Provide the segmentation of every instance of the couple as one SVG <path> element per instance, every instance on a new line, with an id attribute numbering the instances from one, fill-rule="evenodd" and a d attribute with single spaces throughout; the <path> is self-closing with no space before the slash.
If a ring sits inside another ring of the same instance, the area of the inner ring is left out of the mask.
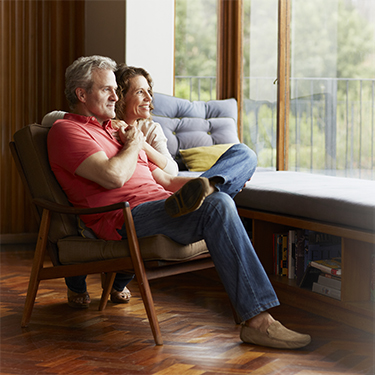
<path id="1" fill-rule="evenodd" d="M 256 167 L 256 155 L 244 144 L 235 145 L 222 155 L 215 165 L 198 178 L 182 177 L 167 173 L 163 170 L 165 166 L 153 158 L 144 134 L 138 127 L 138 119 L 149 119 L 152 106 L 152 84 L 143 73 L 137 73 L 123 86 L 120 71 L 113 60 L 100 56 L 80 57 L 66 71 L 66 95 L 72 111 L 54 124 L 48 135 L 48 149 L 50 164 L 57 179 L 73 205 L 79 207 L 91 207 L 111 204 L 121 201 L 128 201 L 132 210 L 137 235 L 141 237 L 156 234 L 163 234 L 180 243 L 185 244 L 204 239 L 222 281 L 234 307 L 242 320 L 241 339 L 247 343 L 279 348 L 293 349 L 306 346 L 311 340 L 310 336 L 291 331 L 273 319 L 267 310 L 280 304 L 277 297 L 248 237 L 237 211 L 233 198 L 251 177 Z M 84 216 L 85 224 L 95 231 L 98 237 L 108 240 L 118 240 L 127 238 L 121 211 Z M 115 291 L 122 293 L 130 279 L 118 273 L 114 285 Z M 85 280 L 82 276 L 80 285 L 74 284 L 75 293 L 87 293 Z M 127 123 L 113 128 L 112 120 L 117 115 Z"/>

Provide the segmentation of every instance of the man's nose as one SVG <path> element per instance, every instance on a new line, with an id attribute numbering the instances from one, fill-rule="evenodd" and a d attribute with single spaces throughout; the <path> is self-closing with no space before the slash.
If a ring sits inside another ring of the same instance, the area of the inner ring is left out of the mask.
<path id="1" fill-rule="evenodd" d="M 119 98 L 118 97 L 118 96 L 116 92 L 116 90 L 112 90 L 110 98 L 115 101 L 117 102 Z"/>

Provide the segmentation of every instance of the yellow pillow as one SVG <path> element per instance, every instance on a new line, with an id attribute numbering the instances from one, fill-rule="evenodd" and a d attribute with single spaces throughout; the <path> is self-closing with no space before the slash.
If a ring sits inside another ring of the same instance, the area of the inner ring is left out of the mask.
<path id="1" fill-rule="evenodd" d="M 205 171 L 211 168 L 223 153 L 235 144 L 221 144 L 210 146 L 196 147 L 183 150 L 179 150 L 184 162 L 189 170 L 196 172 Z"/>

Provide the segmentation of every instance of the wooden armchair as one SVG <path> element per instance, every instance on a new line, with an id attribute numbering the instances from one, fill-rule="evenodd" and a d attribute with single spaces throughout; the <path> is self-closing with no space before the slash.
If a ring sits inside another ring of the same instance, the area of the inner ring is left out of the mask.
<path id="1" fill-rule="evenodd" d="M 11 152 L 27 193 L 32 201 L 36 217 L 40 224 L 37 243 L 29 283 L 21 325 L 25 327 L 29 324 L 40 281 L 44 280 L 97 273 L 104 274 L 103 291 L 98 310 L 105 309 L 116 272 L 124 271 L 134 273 L 147 314 L 156 345 L 163 343 L 148 280 L 160 277 L 214 267 L 204 241 L 183 246 L 162 235 L 151 236 L 138 239 L 136 233 L 130 208 L 127 202 L 122 202 L 110 206 L 87 209 L 74 208 L 70 204 L 65 194 L 56 180 L 48 162 L 47 143 L 48 127 L 31 124 L 14 133 L 14 141 L 10 143 Z M 128 240 L 118 241 L 106 241 L 94 238 L 85 238 L 78 232 L 77 215 L 105 212 L 122 208 L 126 227 Z M 44 263 L 47 252 L 54 266 L 45 266 Z"/>

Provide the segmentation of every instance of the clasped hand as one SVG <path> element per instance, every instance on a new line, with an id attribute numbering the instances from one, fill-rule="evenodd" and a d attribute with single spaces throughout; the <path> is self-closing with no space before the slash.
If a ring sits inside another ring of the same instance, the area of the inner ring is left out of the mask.
<path id="1" fill-rule="evenodd" d="M 143 133 L 136 126 L 127 124 L 123 121 L 113 121 L 112 126 L 115 130 L 111 135 L 121 143 L 125 145 L 133 143 L 140 145 L 140 149 L 144 149 L 145 138 Z"/>

